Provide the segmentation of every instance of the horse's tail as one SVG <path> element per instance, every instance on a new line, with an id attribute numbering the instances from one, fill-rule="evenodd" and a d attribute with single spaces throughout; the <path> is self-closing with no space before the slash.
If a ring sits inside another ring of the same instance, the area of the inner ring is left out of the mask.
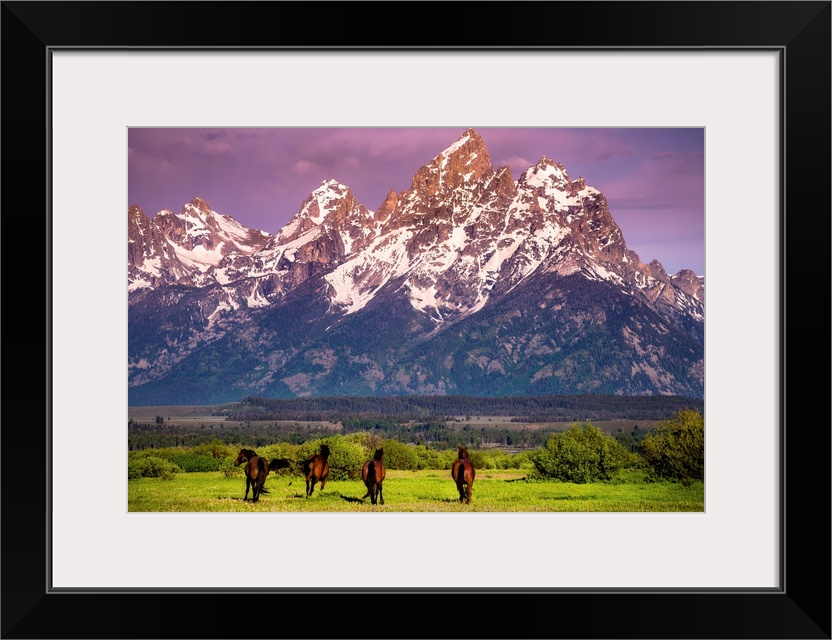
<path id="1" fill-rule="evenodd" d="M 368 466 L 367 483 L 368 488 L 371 488 L 375 486 L 377 482 L 376 475 L 376 467 L 375 463 L 371 461 Z"/>

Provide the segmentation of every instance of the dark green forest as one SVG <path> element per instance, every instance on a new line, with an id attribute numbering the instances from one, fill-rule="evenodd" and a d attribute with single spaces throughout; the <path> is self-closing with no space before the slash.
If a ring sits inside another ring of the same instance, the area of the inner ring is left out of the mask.
<path id="1" fill-rule="evenodd" d="M 353 418 L 395 418 L 399 421 L 407 421 L 433 419 L 444 420 L 452 416 L 498 416 L 511 417 L 518 422 L 565 422 L 595 420 L 659 420 L 668 418 L 680 409 L 689 408 L 704 411 L 704 399 L 675 396 L 626 396 L 585 394 L 578 395 L 480 397 L 476 396 L 448 396 L 326 397 L 279 399 L 250 396 L 234 407 L 216 412 L 230 420 L 243 421 L 268 420 L 329 421 L 337 422 Z"/>

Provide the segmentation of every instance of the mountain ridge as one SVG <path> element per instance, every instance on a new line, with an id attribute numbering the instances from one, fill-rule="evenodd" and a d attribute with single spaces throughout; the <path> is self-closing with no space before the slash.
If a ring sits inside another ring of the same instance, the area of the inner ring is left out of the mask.
<path id="1" fill-rule="evenodd" d="M 411 187 L 398 193 L 392 189 L 374 212 L 357 201 L 348 187 L 331 178 L 322 181 L 287 224 L 274 235 L 243 227 L 196 197 L 178 215 L 164 210 L 150 221 L 136 205 L 128 208 L 129 383 L 131 399 L 151 395 L 177 370 L 223 357 L 216 349 L 242 357 L 235 370 L 204 379 L 202 384 L 238 389 L 241 396 L 267 391 L 275 396 L 335 394 L 346 387 L 356 394 L 469 392 L 481 386 L 483 393 L 587 392 L 680 394 L 701 397 L 704 387 L 704 278 L 685 268 L 670 276 L 657 260 L 646 264 L 627 245 L 602 193 L 545 156 L 514 180 L 508 167 L 494 168 L 481 136 L 472 128 L 415 172 Z M 483 328 L 485 308 L 498 308 L 537 318 L 526 330 L 548 345 L 531 354 L 507 356 L 525 337 L 502 326 L 495 329 L 507 342 L 493 344 L 491 354 L 456 353 L 442 336 L 458 325 L 473 335 Z M 614 353 L 623 360 L 603 373 L 586 364 L 601 357 L 556 339 L 583 313 L 597 318 L 582 329 L 597 337 L 604 360 Z M 387 340 L 381 348 L 365 349 L 363 333 L 379 331 L 384 326 Z M 629 320 L 606 320 L 614 304 L 631 309 Z M 556 290 L 586 301 L 591 310 L 580 309 Z M 535 301 L 558 298 L 556 306 L 535 307 L 520 285 Z M 421 362 L 401 349 L 402 343 L 422 352 Z M 296 336 L 294 345 L 280 337 L 281 330 Z M 485 358 L 485 377 L 474 371 Z M 583 356 L 564 357 L 569 349 Z M 244 345 L 244 335 L 257 336 Z M 198 365 L 190 374 L 200 379 Z"/>

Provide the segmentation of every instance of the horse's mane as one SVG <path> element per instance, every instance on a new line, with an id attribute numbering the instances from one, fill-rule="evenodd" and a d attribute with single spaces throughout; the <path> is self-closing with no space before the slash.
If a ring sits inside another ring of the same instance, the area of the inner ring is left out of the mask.
<path id="1" fill-rule="evenodd" d="M 240 464 L 242 462 L 247 462 L 251 459 L 257 456 L 256 452 L 252 450 L 248 449 L 241 449 L 238 455 L 236 464 Z"/>
<path id="2" fill-rule="evenodd" d="M 321 445 L 320 451 L 320 455 L 326 460 L 327 460 L 330 454 L 330 450 L 328 446 L 324 444 L 325 445 Z"/>
<path id="3" fill-rule="evenodd" d="M 383 458 L 384 454 L 383 449 L 377 449 L 374 456 L 374 460 L 383 461 Z"/>

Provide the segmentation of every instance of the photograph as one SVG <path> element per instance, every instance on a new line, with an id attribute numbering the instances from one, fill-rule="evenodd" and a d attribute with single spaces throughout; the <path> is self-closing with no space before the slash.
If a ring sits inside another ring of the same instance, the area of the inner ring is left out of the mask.
<path id="1" fill-rule="evenodd" d="M 830 639 L 830 433 L 813 391 L 826 377 L 813 360 L 829 331 L 829 310 L 804 293 L 830 265 L 830 1 L 536 3 L 480 4 L 41 2 L 2 0 L 4 332 L 1 638 L 319 638 Z"/>
<path id="2" fill-rule="evenodd" d="M 705 511 L 705 372 L 704 128 L 136 128 L 128 129 L 128 503 L 130 511 L 492 511 L 578 511 L 582 512 Z"/>

